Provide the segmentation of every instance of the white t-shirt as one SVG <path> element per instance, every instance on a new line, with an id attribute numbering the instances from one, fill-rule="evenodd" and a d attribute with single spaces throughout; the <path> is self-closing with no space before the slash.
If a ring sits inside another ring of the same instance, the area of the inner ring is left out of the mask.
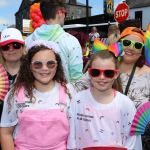
<path id="1" fill-rule="evenodd" d="M 20 103 L 17 102 L 17 97 L 12 97 L 12 104 L 11 109 L 9 109 L 8 100 L 8 95 L 11 93 L 9 92 L 5 98 L 4 102 L 4 106 L 2 115 L 1 122 L 0 126 L 3 127 L 10 127 L 15 126 L 15 129 L 13 135 L 15 139 L 17 132 L 18 134 L 18 112 L 20 112 L 24 110 L 24 108 L 31 110 L 39 110 L 54 109 L 63 109 L 64 105 L 59 104 L 59 89 L 60 83 L 59 85 L 56 81 L 55 83 L 55 87 L 54 85 L 53 89 L 48 92 L 41 92 L 35 89 L 33 90 L 33 94 L 36 100 L 35 103 L 30 102 L 30 99 L 26 97 L 25 98 L 24 102 Z M 68 112 L 68 108 L 70 105 L 70 101 L 71 101 L 68 95 L 66 97 L 66 104 L 67 104 L 65 109 L 66 113 Z M 71 86 L 72 85 L 67 85 L 67 89 L 68 88 L 71 95 L 75 92 Z"/>
<path id="2" fill-rule="evenodd" d="M 87 89 L 87 90 L 77 93 L 71 103 L 71 106 L 69 111 L 70 133 L 68 140 L 67 148 L 70 149 L 75 149 L 75 148 L 79 149 L 87 147 L 109 146 L 124 147 L 129 149 L 127 150 L 133 150 L 135 147 L 137 141 L 136 136 L 132 136 L 132 138 L 129 134 L 131 124 L 136 110 L 132 101 L 126 96 L 118 92 L 117 92 L 115 97 L 111 103 L 107 104 L 102 104 L 97 102 L 93 97 L 90 91 L 90 89 Z M 141 150 L 141 140 L 139 136 L 138 139 L 138 143 L 139 145 L 137 150 Z"/>
<path id="3" fill-rule="evenodd" d="M 91 32 L 89 35 L 89 37 L 90 41 L 94 41 L 95 38 L 99 38 L 100 36 L 98 32 L 94 33 Z"/>

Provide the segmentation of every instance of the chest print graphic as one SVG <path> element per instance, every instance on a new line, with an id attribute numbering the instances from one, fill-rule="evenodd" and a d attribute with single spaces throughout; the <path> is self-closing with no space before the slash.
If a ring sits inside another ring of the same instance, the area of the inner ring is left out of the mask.
<path id="1" fill-rule="evenodd" d="M 65 111 L 64 110 L 67 106 L 67 104 L 62 102 L 58 102 L 60 103 L 55 103 L 55 105 L 59 106 L 61 111 Z"/>
<path id="2" fill-rule="evenodd" d="M 72 117 L 68 115 L 67 118 L 70 120 Z"/>
<path id="3" fill-rule="evenodd" d="M 59 103 L 56 103 L 54 104 L 59 106 Z"/>
<path id="4" fill-rule="evenodd" d="M 91 122 L 94 117 L 95 116 L 85 114 L 77 113 L 77 120 L 83 120 L 81 121 Z"/>
<path id="5" fill-rule="evenodd" d="M 116 121 L 117 124 L 119 124 L 119 121 Z"/>
<path id="6" fill-rule="evenodd" d="M 90 112 L 90 108 L 88 107 L 86 107 L 85 110 Z"/>
<path id="7" fill-rule="evenodd" d="M 42 103 L 42 100 L 38 100 L 38 103 Z"/>
<path id="8" fill-rule="evenodd" d="M 99 119 L 102 120 L 100 119 L 104 118 L 104 116 L 100 116 Z"/>
<path id="9" fill-rule="evenodd" d="M 81 140 L 81 137 L 78 137 L 79 140 Z"/>
<path id="10" fill-rule="evenodd" d="M 97 140 L 93 140 L 94 143 L 100 142 Z"/>
<path id="11" fill-rule="evenodd" d="M 85 129 L 85 132 L 88 132 L 89 130 L 90 129 Z"/>
<path id="12" fill-rule="evenodd" d="M 78 99 L 77 104 L 80 104 L 81 101 L 79 100 Z"/>
<path id="13" fill-rule="evenodd" d="M 27 101 L 24 101 L 26 102 L 18 103 L 17 102 L 17 107 L 20 112 L 23 112 L 23 109 L 29 107 L 29 103 L 31 102 Z"/>
<path id="14" fill-rule="evenodd" d="M 100 129 L 99 132 L 102 133 L 105 131 L 102 129 Z"/>
<path id="15" fill-rule="evenodd" d="M 131 122 L 128 122 L 128 125 L 131 125 Z"/>
<path id="16" fill-rule="evenodd" d="M 114 132 L 111 132 L 112 137 L 114 134 Z"/>

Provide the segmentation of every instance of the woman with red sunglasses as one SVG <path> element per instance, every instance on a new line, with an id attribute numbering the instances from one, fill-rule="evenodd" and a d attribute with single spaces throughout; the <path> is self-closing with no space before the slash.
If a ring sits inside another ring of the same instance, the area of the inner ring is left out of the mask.
<path id="1" fill-rule="evenodd" d="M 88 72 L 90 77 L 91 85 L 89 89 L 77 93 L 72 101 L 69 113 L 70 131 L 67 148 L 70 149 L 85 149 L 89 148 L 93 150 L 99 149 L 100 150 L 109 149 L 124 150 L 122 149 L 130 150 L 135 148 L 135 144 L 137 139 L 136 136 L 129 136 L 131 122 L 132 122 L 135 112 L 135 107 L 131 100 L 126 96 L 122 94 L 117 90 L 121 91 L 120 86 L 116 79 L 117 79 L 119 73 L 117 60 L 114 55 L 114 54 L 106 50 L 104 50 L 92 56 Z M 139 148 L 135 150 L 141 150 L 141 146 Z"/>
<path id="2" fill-rule="evenodd" d="M 150 69 L 149 67 L 145 65 L 145 52 L 144 45 L 145 39 L 143 31 L 141 29 L 134 27 L 128 27 L 124 29 L 120 36 L 120 41 L 122 44 L 124 50 L 124 54 L 120 64 L 121 80 L 123 89 L 123 93 L 129 97 L 134 103 L 137 109 L 139 107 L 144 103 L 150 101 Z M 147 137 L 145 141 L 144 139 L 143 142 L 143 150 L 145 150 L 150 149 L 150 132 L 148 136 L 145 135 L 144 138 L 145 140 L 145 136 Z"/>

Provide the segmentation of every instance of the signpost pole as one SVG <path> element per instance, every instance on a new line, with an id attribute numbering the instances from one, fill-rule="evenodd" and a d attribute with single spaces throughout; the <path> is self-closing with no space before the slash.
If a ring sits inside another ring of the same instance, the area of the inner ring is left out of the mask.
<path id="1" fill-rule="evenodd" d="M 89 9 L 88 11 L 89 6 L 89 2 L 90 1 L 86 0 L 86 32 L 88 36 L 89 28 Z"/>

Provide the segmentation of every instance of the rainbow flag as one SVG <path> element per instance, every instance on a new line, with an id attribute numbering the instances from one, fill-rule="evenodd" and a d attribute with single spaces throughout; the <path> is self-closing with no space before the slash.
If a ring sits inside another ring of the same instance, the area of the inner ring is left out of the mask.
<path id="1" fill-rule="evenodd" d="M 146 41 L 145 42 L 145 53 L 146 63 L 149 67 L 150 65 L 150 24 L 149 22 L 146 33 L 145 34 Z"/>

